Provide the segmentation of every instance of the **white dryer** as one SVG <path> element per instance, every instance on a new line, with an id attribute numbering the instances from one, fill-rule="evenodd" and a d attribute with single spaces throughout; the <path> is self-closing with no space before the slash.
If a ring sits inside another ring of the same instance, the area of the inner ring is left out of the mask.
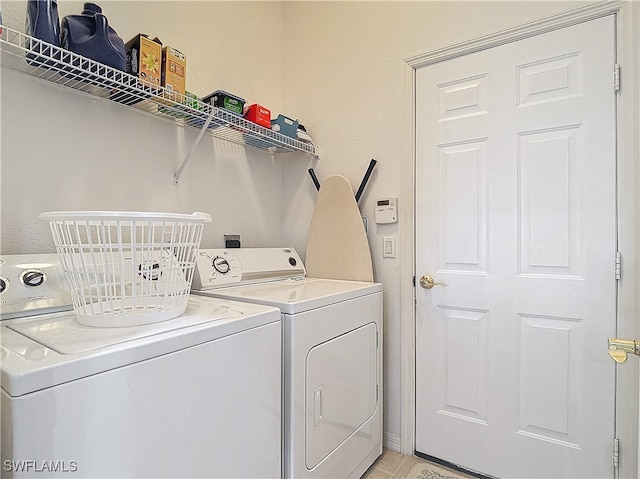
<path id="1" fill-rule="evenodd" d="M 1 439 L 2 477 L 82 477 L 139 478 L 143 477 L 272 478 L 281 476 L 281 335 L 280 312 L 274 307 L 192 296 L 183 316 L 150 325 L 118 328 L 99 328 L 79 325 L 70 309 L 69 297 L 60 299 L 60 271 L 56 255 L 0 257 L 0 295 L 3 317 L 0 329 L 1 395 Z"/>
<path id="2" fill-rule="evenodd" d="M 284 478 L 343 478 L 360 477 L 382 452 L 382 285 L 375 283 L 306 278 L 303 263 L 293 248 L 241 248 L 237 249 L 200 250 L 193 285 L 194 293 L 277 307 L 281 310 L 283 331 L 284 401 L 283 406 Z"/>

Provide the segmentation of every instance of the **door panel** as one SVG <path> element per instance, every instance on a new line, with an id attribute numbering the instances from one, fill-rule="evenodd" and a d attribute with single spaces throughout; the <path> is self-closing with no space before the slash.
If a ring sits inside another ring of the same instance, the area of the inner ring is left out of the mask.
<path id="1" fill-rule="evenodd" d="M 314 468 L 351 435 L 365 424 L 375 413 L 377 405 L 377 328 L 375 323 L 370 323 L 312 347 L 306 358 L 305 376 L 306 388 L 305 456 L 306 460 L 306 467 L 310 470 Z"/>
<path id="2" fill-rule="evenodd" d="M 614 477 L 610 452 L 614 434 L 615 368 L 605 350 L 608 336 L 615 334 L 617 286 L 613 270 L 616 247 L 615 95 L 612 84 L 615 56 L 615 17 L 610 16 L 421 68 L 416 73 L 416 274 L 429 274 L 446 285 L 416 290 L 416 451 L 498 477 Z"/>

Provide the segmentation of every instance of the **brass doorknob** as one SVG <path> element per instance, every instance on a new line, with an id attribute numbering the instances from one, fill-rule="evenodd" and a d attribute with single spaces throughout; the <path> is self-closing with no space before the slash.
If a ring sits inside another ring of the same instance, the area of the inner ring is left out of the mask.
<path id="1" fill-rule="evenodd" d="M 424 275 L 420 278 L 419 282 L 420 286 L 425 289 L 430 289 L 434 287 L 435 286 L 441 286 L 446 287 L 447 285 L 445 283 L 437 282 L 429 275 Z"/>
<path id="2" fill-rule="evenodd" d="M 640 356 L 640 340 L 630 340 L 614 338 L 609 338 L 608 343 L 608 351 L 610 356 L 618 363 L 624 363 L 627 359 L 627 354 L 632 354 Z"/>

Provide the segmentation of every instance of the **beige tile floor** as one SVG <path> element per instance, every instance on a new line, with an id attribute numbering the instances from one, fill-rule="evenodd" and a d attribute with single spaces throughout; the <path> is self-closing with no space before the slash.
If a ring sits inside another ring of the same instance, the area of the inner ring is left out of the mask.
<path id="1" fill-rule="evenodd" d="M 371 466 L 362 477 L 362 479 L 405 479 L 414 466 L 419 463 L 431 464 L 424 460 L 413 456 L 405 455 L 383 448 L 383 453 Z M 462 479 L 466 479 L 468 477 L 453 471 L 449 471 L 441 466 L 434 466 L 438 471 L 449 472 L 445 475 Z"/>

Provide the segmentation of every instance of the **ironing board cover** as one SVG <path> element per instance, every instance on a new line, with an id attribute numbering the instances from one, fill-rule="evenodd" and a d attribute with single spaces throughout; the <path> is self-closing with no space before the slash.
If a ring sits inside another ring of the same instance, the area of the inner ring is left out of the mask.
<path id="1" fill-rule="evenodd" d="M 308 277 L 373 282 L 373 270 L 370 250 L 361 215 L 349 182 L 344 176 L 331 176 L 324 181 L 319 191 L 311 223 L 307 245 L 305 263 Z"/>

